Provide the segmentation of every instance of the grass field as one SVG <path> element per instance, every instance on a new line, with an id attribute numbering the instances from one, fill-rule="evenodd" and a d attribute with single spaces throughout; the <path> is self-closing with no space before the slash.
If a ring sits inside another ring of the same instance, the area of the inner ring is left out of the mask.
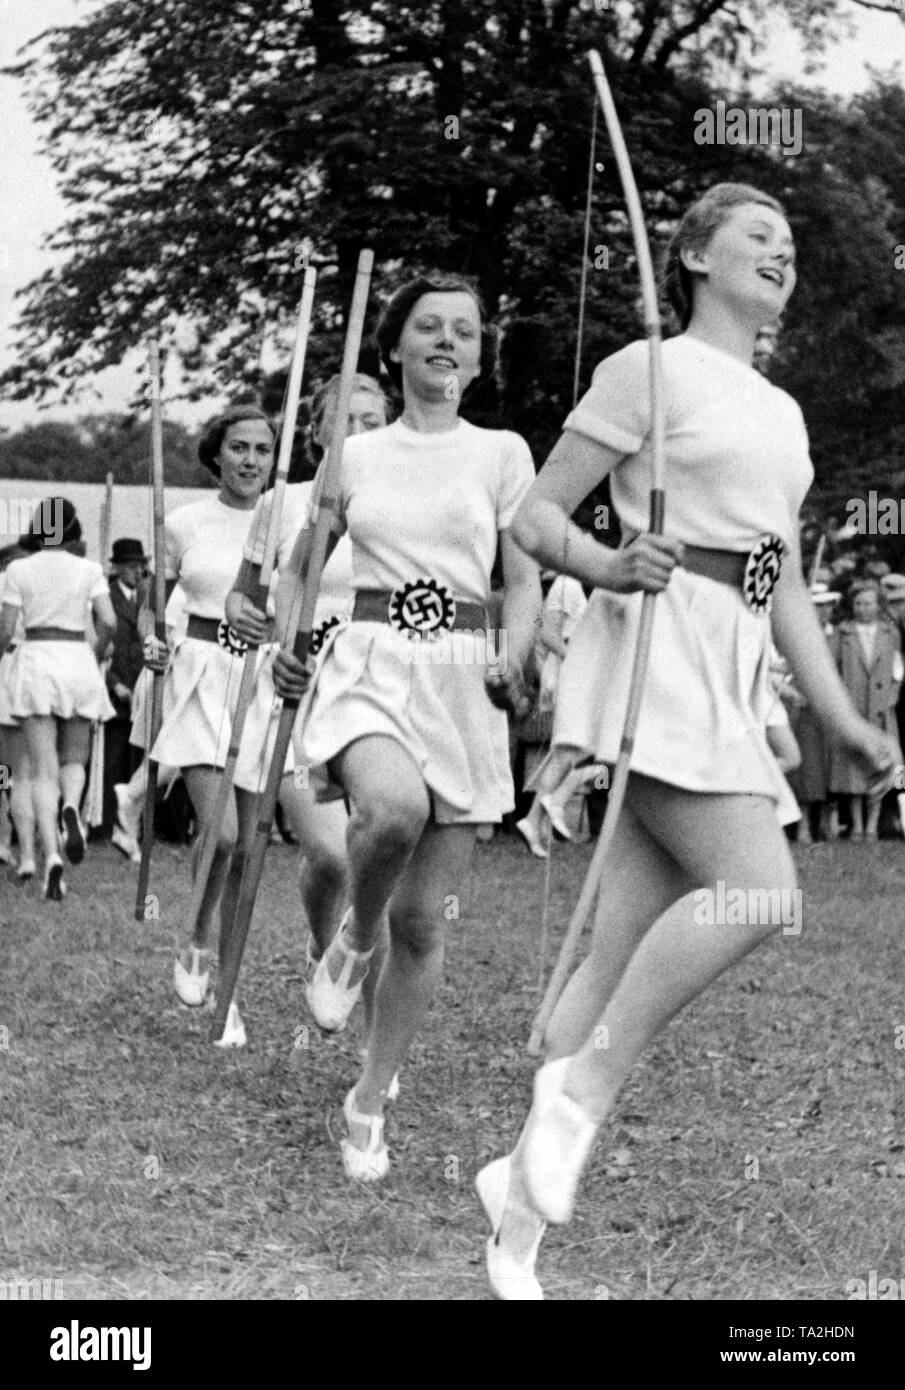
<path id="1" fill-rule="evenodd" d="M 188 897 L 187 850 L 158 846 L 151 883 L 167 905 L 161 923 L 132 922 L 133 871 L 112 849 L 92 847 L 61 908 L 4 876 L 0 889 L 0 1278 L 54 1279 L 57 1297 L 128 1299 L 485 1299 L 484 1220 L 471 1186 L 478 1166 L 510 1145 L 526 1108 L 533 1066 L 524 1049 L 533 1007 L 543 868 L 510 839 L 476 847 L 475 870 L 460 922 L 451 923 L 446 982 L 402 1078 L 402 1094 L 388 1123 L 392 1173 L 378 1188 L 350 1187 L 339 1163 L 340 1103 L 355 1073 L 357 1034 L 324 1040 L 307 1017 L 302 994 L 303 938 L 293 891 L 295 854 L 282 846 L 271 851 L 247 960 L 242 998 L 250 1045 L 244 1053 L 221 1053 L 205 1041 L 210 1017 L 178 1007 L 170 985 L 173 931 Z M 819 845 L 799 856 L 805 905 L 804 935 L 779 937 L 723 979 L 666 1032 L 630 1081 L 592 1162 L 573 1224 L 548 1235 L 538 1268 L 550 1299 L 843 1299 L 849 1279 L 905 1274 L 905 998 L 903 994 L 903 846 L 883 841 L 878 845 Z M 550 915 L 557 941 L 589 855 L 587 846 L 556 846 Z"/>

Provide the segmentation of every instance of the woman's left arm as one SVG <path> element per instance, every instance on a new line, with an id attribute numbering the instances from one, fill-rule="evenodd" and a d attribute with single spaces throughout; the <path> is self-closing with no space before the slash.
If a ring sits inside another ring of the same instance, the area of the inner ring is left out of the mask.
<path id="1" fill-rule="evenodd" d="M 116 630 L 116 617 L 109 594 L 101 594 L 92 600 L 92 611 L 96 635 L 95 654 L 99 663 L 105 658 L 109 646 L 113 640 Z"/>
<path id="2" fill-rule="evenodd" d="M 797 685 L 832 740 L 846 748 L 877 773 L 889 771 L 895 763 L 896 743 L 860 716 L 852 703 L 838 672 L 802 576 L 801 561 L 797 538 L 789 548 L 774 595 L 772 623 L 776 646 L 789 662 Z"/>
<path id="3" fill-rule="evenodd" d="M 527 690 L 526 671 L 533 657 L 534 643 L 541 620 L 543 604 L 539 566 L 515 541 L 508 529 L 499 533 L 504 584 L 503 615 L 502 621 L 505 634 L 505 650 L 501 649 L 501 667 L 500 678 L 514 712 L 518 715 L 527 709 Z"/>
<path id="4" fill-rule="evenodd" d="M 19 607 L 4 603 L 0 609 L 0 658 L 4 654 L 12 639 L 18 618 Z"/>

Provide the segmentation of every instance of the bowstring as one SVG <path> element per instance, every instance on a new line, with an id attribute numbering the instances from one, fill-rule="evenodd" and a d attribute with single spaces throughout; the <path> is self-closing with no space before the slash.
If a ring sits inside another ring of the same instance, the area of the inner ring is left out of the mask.
<path id="1" fill-rule="evenodd" d="M 254 795 L 260 796 L 266 784 L 268 770 L 272 755 L 272 746 L 276 736 L 276 727 L 282 707 L 282 702 L 275 690 L 268 715 L 266 730 L 258 770 L 257 783 Z M 284 388 L 280 411 L 277 421 L 276 441 L 279 440 L 287 415 L 290 383 L 292 374 L 291 361 Z M 255 683 L 260 679 L 262 662 L 259 649 L 258 661 Z M 264 521 L 264 509 L 262 508 L 257 527 L 260 528 Z M 275 445 L 275 464 L 278 449 Z M 305 263 L 307 269 L 308 259 L 306 254 Z M 271 511 L 273 506 L 273 495 L 271 501 Z M 252 701 L 255 698 L 253 688 Z M 265 529 L 265 546 L 266 544 L 266 527 Z"/>
<path id="2" fill-rule="evenodd" d="M 578 315 L 573 377 L 572 410 L 578 405 L 583 346 L 590 240 L 596 161 L 598 114 L 598 103 L 595 92 L 592 96 L 592 115 L 583 232 L 582 263 L 580 281 Z M 538 973 L 538 993 L 542 995 L 546 961 L 548 930 L 552 851 L 555 839 L 551 822 L 549 829 L 544 877 Z M 565 583 L 560 586 L 559 611 L 564 624 L 566 614 Z M 550 732 L 545 742 L 547 757 L 552 750 L 552 717 Z"/>
<path id="3" fill-rule="evenodd" d="M 592 119 L 584 226 L 582 265 L 580 286 L 578 319 L 573 384 L 572 408 L 574 409 L 578 402 L 583 341 L 590 237 L 597 138 L 598 105 L 595 93 L 593 99 Z"/>

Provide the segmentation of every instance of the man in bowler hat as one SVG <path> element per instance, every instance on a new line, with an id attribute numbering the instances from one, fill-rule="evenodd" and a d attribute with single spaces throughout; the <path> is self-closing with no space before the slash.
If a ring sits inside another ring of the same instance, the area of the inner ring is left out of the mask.
<path id="1" fill-rule="evenodd" d="M 112 654 L 106 677 L 110 697 L 116 715 L 104 725 L 104 793 L 103 834 L 112 835 L 114 845 L 117 841 L 115 784 L 128 781 L 137 763 L 137 756 L 130 744 L 132 694 L 142 668 L 142 641 L 138 625 L 138 617 L 145 595 L 148 559 L 139 540 L 130 537 L 114 540 L 110 562 L 109 584 L 112 603 L 117 621 Z M 125 844 L 118 846 L 129 854 L 131 847 Z"/>

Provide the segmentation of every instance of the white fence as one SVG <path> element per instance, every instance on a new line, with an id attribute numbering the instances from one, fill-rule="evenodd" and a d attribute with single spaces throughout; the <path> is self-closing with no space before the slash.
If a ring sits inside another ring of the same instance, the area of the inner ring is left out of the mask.
<path id="1" fill-rule="evenodd" d="M 89 557 L 103 561 L 100 551 L 101 516 L 105 497 L 105 485 L 98 483 L 67 484 L 19 479 L 0 479 L 0 548 L 13 542 L 28 526 L 31 515 L 42 500 L 52 496 L 64 496 L 75 506 L 81 525 Z M 152 541 L 152 511 L 149 488 L 140 486 L 114 486 L 110 538 L 132 537 L 141 540 L 149 555 Z M 172 488 L 165 488 L 165 511 L 169 512 L 179 506 L 210 494 L 211 488 Z"/>

